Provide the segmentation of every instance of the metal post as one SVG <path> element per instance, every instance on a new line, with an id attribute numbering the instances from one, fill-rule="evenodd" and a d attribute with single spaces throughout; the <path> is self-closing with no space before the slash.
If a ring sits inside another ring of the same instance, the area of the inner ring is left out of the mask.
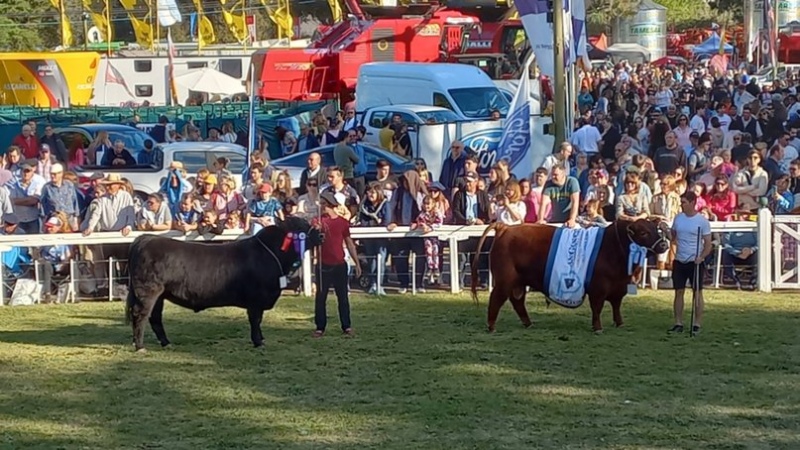
<path id="1" fill-rule="evenodd" d="M 376 268 L 377 266 L 376 273 L 376 295 L 380 295 L 382 287 L 382 281 L 383 267 L 384 261 L 381 252 L 379 251 L 376 257 L 377 259 Z"/>
<path id="2" fill-rule="evenodd" d="M 720 286 L 720 274 L 722 266 L 722 255 L 723 253 L 721 244 L 718 244 L 717 247 L 716 263 L 715 267 L 714 280 L 714 286 L 717 290 Z"/>
<path id="3" fill-rule="evenodd" d="M 768 208 L 760 208 L 758 212 L 758 250 L 757 254 L 758 264 L 757 268 L 758 272 L 758 287 L 759 291 L 768 293 L 772 291 L 771 279 L 772 271 L 772 256 L 770 250 L 772 247 L 772 230 L 773 226 L 772 219 L 772 214 Z"/>
<path id="4" fill-rule="evenodd" d="M 33 260 L 35 282 L 37 286 L 38 290 L 36 297 L 36 303 L 41 303 L 42 290 L 42 286 L 40 283 L 40 268 L 39 261 Z"/>
<path id="5" fill-rule="evenodd" d="M 75 259 L 70 259 L 70 290 L 69 294 L 65 300 L 65 303 L 70 302 L 74 303 L 77 291 L 77 279 L 76 281 L 78 271 L 77 270 L 77 264 Z"/>
<path id="6" fill-rule="evenodd" d="M 4 264 L 0 263 L 0 306 L 5 306 L 5 290 L 6 286 L 5 283 L 4 270 L 5 272 Z M 2 261 L 4 251 L 0 251 L 0 261 Z"/>
<path id="7" fill-rule="evenodd" d="M 488 292 L 491 293 L 493 289 L 493 278 L 491 270 L 491 261 L 490 256 L 489 254 L 488 259 L 489 263 L 488 264 Z M 489 253 L 491 252 L 486 252 Z"/>
<path id="8" fill-rule="evenodd" d="M 302 266 L 302 274 L 303 292 L 304 296 L 309 297 L 312 295 L 313 284 L 312 275 L 312 253 L 310 249 L 307 249 L 303 255 Z"/>
<path id="9" fill-rule="evenodd" d="M 459 272 L 458 265 L 458 238 L 452 236 L 449 238 L 450 260 L 450 275 L 451 293 L 456 294 L 460 292 Z"/>
<path id="10" fill-rule="evenodd" d="M 110 257 L 108 260 L 108 301 L 113 301 L 114 274 L 114 258 Z"/>
<path id="11" fill-rule="evenodd" d="M 410 251 L 409 256 L 411 259 L 411 289 L 412 295 L 416 295 L 416 284 L 415 280 L 416 264 L 416 256 L 414 250 Z"/>
<path id="12" fill-rule="evenodd" d="M 565 56 L 564 27 L 564 4 L 565 0 L 553 0 L 553 28 L 554 38 L 553 42 L 554 66 L 554 76 L 552 82 L 552 86 L 554 94 L 553 123 L 555 127 L 555 133 L 554 148 L 557 148 L 566 138 L 566 109 L 572 105 L 567 105 L 566 92 Z"/>

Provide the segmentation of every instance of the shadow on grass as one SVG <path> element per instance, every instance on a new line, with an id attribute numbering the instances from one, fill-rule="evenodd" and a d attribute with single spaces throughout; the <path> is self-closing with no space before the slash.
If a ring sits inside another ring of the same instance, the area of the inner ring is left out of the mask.
<path id="1" fill-rule="evenodd" d="M 503 309 L 497 335 L 484 334 L 485 298 L 477 309 L 469 299 L 417 298 L 356 299 L 352 308 L 359 337 L 349 340 L 335 335 L 338 324 L 333 307 L 328 337 L 310 340 L 312 300 L 294 300 L 278 304 L 278 311 L 265 315 L 266 350 L 250 349 L 244 310 L 192 313 L 168 306 L 164 323 L 175 347 L 161 351 L 148 329 L 149 354 L 137 356 L 128 347 L 130 328 L 112 314 L 94 314 L 97 305 L 79 305 L 63 326 L 0 332 L 1 343 L 34 345 L 57 355 L 68 347 L 100 346 L 113 355 L 65 380 L 63 371 L 45 372 L 35 362 L 0 372 L 0 383 L 9 395 L 0 397 L 0 411 L 7 411 L 0 445 L 16 448 L 491 448 L 602 448 L 617 447 L 680 448 L 798 448 L 800 444 L 798 309 L 757 308 L 731 303 L 709 305 L 706 331 L 698 338 L 665 335 L 671 319 L 670 303 L 641 296 L 625 304 L 626 329 L 610 329 L 601 337 L 589 333 L 589 309 L 543 308 L 540 296 L 528 302 L 537 326 L 524 331 L 509 306 Z"/>

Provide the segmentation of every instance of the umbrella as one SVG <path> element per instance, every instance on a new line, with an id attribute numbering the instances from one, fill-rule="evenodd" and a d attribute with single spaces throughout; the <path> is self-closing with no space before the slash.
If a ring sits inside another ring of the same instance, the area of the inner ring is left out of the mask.
<path id="1" fill-rule="evenodd" d="M 192 91 L 211 94 L 226 95 L 232 95 L 243 91 L 243 86 L 242 81 L 218 71 L 210 68 L 202 68 L 189 71 L 175 77 L 175 83 L 187 88 Z"/>
<path id="2" fill-rule="evenodd" d="M 681 57 L 673 56 L 667 56 L 656 60 L 651 63 L 652 65 L 661 67 L 665 66 L 674 65 L 680 65 L 687 64 L 687 60 Z"/>

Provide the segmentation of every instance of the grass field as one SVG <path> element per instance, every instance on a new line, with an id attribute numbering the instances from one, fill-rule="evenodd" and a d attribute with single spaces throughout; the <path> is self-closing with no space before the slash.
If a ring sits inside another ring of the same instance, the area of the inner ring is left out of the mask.
<path id="1" fill-rule="evenodd" d="M 244 310 L 224 309 L 196 314 L 169 304 L 165 310 L 165 326 L 174 346 L 162 351 L 148 327 L 148 354 L 134 354 L 119 302 L 0 308 L 0 449 L 295 449 L 318 448 L 347 449 L 525 449 L 529 448 L 644 449 L 800 449 L 800 298 L 796 296 L 710 291 L 706 319 L 701 337 L 666 336 L 672 319 L 669 292 L 647 292 L 627 299 L 623 309 L 627 327 L 614 330 L 608 307 L 604 315 L 605 335 L 591 334 L 588 304 L 579 309 L 545 308 L 540 297 L 528 298 L 536 326 L 523 330 L 508 303 L 501 313 L 497 335 L 484 333 L 486 294 L 477 309 L 466 295 L 372 298 L 356 296 L 352 306 L 356 338 L 348 339 L 339 336 L 334 297 L 331 293 L 329 334 L 321 340 L 312 340 L 313 301 L 285 295 L 265 320 L 266 349 L 251 349 Z"/>

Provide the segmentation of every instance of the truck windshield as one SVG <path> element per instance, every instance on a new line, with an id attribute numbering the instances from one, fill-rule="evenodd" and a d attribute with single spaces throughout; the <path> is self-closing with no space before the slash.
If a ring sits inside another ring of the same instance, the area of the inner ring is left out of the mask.
<path id="1" fill-rule="evenodd" d="M 448 91 L 458 107 L 467 118 L 489 118 L 492 110 L 498 110 L 502 118 L 506 116 L 510 106 L 508 100 L 497 87 L 477 87 L 475 88 L 468 88 L 452 89 Z"/>

